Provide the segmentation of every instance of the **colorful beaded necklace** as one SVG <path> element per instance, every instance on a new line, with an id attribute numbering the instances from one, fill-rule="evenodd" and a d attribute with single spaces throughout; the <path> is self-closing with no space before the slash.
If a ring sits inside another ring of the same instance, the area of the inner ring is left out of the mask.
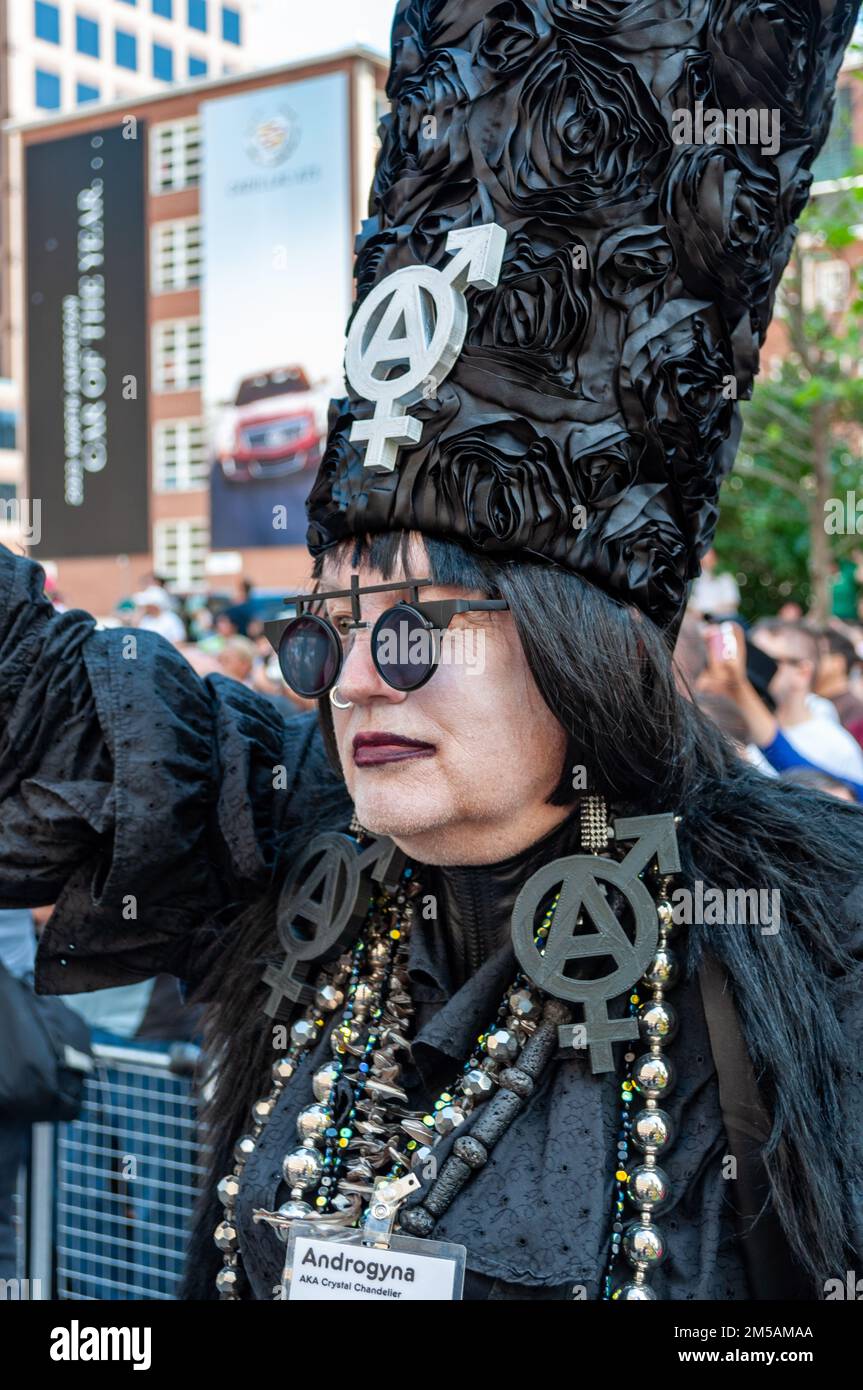
<path id="1" fill-rule="evenodd" d="M 424 1112 L 407 1110 L 407 1095 L 398 1084 L 402 1068 L 397 1053 L 410 1047 L 406 1034 L 414 1011 L 406 980 L 407 947 L 419 886 L 409 866 L 395 895 L 383 891 L 371 898 L 365 924 L 353 948 L 317 975 L 315 1000 L 291 1026 L 289 1050 L 273 1064 L 271 1090 L 252 1107 L 252 1128 L 236 1142 L 234 1169 L 217 1186 L 225 1213 L 214 1234 L 224 1259 L 216 1284 L 222 1299 L 238 1299 L 241 1269 L 235 1210 L 242 1171 L 304 1051 L 317 1041 L 330 1015 L 342 1007 L 342 1016 L 329 1035 L 334 1061 L 317 1069 L 312 1080 L 315 1102 L 296 1118 L 300 1147 L 285 1156 L 282 1167 L 291 1198 L 275 1212 L 255 1211 L 255 1219 L 269 1222 L 285 1240 L 293 1220 L 313 1220 L 324 1228 L 360 1223 L 377 1177 L 396 1178 L 410 1170 L 434 1173 L 434 1146 L 464 1123 L 473 1110 L 505 1085 L 524 1102 L 532 1089 L 532 1076 L 514 1065 L 533 1050 L 535 1068 L 551 1056 L 548 1041 L 567 1012 L 561 1003 L 544 995 L 520 972 L 457 1078 Z M 654 1156 L 672 1140 L 669 1118 L 657 1108 L 657 1097 L 671 1088 L 672 1072 L 660 1049 L 676 1028 L 673 1012 L 663 1001 L 663 991 L 673 980 L 675 968 L 665 941 L 671 922 L 670 904 L 659 902 L 661 943 L 644 981 L 654 992 L 650 1005 L 633 993 L 629 1005 L 651 1050 L 639 1059 L 629 1052 L 622 1086 L 610 1257 L 602 1296 L 625 1300 L 657 1297 L 646 1281 L 647 1273 L 664 1259 L 665 1247 L 650 1215 L 668 1198 L 668 1183 Z M 468 1176 L 487 1159 L 487 1148 L 470 1136 L 461 1141 L 461 1158 L 449 1158 L 421 1207 L 402 1213 L 401 1227 L 416 1234 L 427 1234 Z M 622 1249 L 635 1271 L 629 1280 L 613 1288 L 613 1267 Z M 335 1121 L 336 1091 L 351 1086 L 351 1102 L 339 1125 Z M 553 920 L 556 894 L 535 935 L 540 952 Z M 641 1211 L 641 1220 L 623 1229 L 625 1196 Z M 630 1142 L 644 1153 L 644 1163 L 627 1173 Z M 645 1097 L 645 1109 L 630 1122 L 629 1106 L 639 1090 Z M 490 1119 L 487 1138 L 495 1142 L 502 1128 Z M 452 1181 L 454 1166 L 462 1169 L 460 1180 Z"/>

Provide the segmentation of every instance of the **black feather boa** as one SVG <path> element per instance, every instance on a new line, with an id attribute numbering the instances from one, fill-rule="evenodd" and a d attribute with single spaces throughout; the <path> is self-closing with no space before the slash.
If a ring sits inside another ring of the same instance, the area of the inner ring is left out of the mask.
<path id="1" fill-rule="evenodd" d="M 685 971 L 693 974 L 704 951 L 709 950 L 728 972 L 743 1031 L 774 1128 L 764 1155 L 776 1210 L 793 1256 L 811 1280 L 813 1300 L 823 1295 L 824 1281 L 854 1267 L 863 1243 L 860 1200 L 863 1030 L 863 892 L 859 883 L 863 856 L 863 810 L 799 787 L 774 782 L 736 762 L 722 778 L 704 772 L 688 796 L 679 835 L 684 881 L 723 888 L 779 889 L 782 903 L 782 927 L 775 936 L 741 926 L 686 928 Z M 276 884 L 266 898 L 227 926 L 212 931 L 212 959 L 202 959 L 198 997 L 210 999 L 208 1048 L 220 1065 L 209 1111 L 210 1163 L 188 1256 L 183 1297 L 197 1299 L 216 1298 L 214 1280 L 222 1261 L 212 1239 L 222 1211 L 214 1190 L 217 1180 L 232 1168 L 234 1141 L 248 1128 L 251 1104 L 268 1090 L 272 1053 L 269 1017 L 263 1014 L 261 975 L 267 963 L 282 961 L 275 930 Z M 317 825 L 305 827 L 309 838 L 321 828 L 347 824 L 345 791 L 334 786 L 332 799 Z"/>

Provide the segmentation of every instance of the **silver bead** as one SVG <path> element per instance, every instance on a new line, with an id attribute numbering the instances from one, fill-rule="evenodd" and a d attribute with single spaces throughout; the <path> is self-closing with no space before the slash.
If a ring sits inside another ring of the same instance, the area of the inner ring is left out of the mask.
<path id="1" fill-rule="evenodd" d="M 274 1062 L 271 1070 L 271 1074 L 274 1081 L 278 1081 L 285 1083 L 293 1076 L 295 1068 L 293 1061 L 286 1057 L 281 1057 Z"/>
<path id="2" fill-rule="evenodd" d="M 315 1215 L 307 1202 L 293 1200 L 279 1206 L 277 1214 L 289 1220 L 313 1220 Z M 287 1243 L 290 1233 L 288 1227 L 275 1226 L 275 1230 L 278 1237 L 283 1243 Z"/>
<path id="3" fill-rule="evenodd" d="M 468 1095 L 478 1100 L 485 1098 L 494 1090 L 494 1083 L 489 1073 L 478 1068 L 472 1068 L 464 1075 L 460 1088 Z"/>
<path id="4" fill-rule="evenodd" d="M 486 1052 L 494 1061 L 506 1063 L 515 1060 L 519 1050 L 519 1044 L 514 1034 L 506 1028 L 496 1030 L 488 1035 L 485 1045 Z"/>
<path id="5" fill-rule="evenodd" d="M 669 1043 L 677 1033 L 678 1021 L 676 1010 L 663 1000 L 652 1000 L 641 1005 L 637 1015 L 642 1038 L 648 1042 Z"/>
<path id="6" fill-rule="evenodd" d="M 234 1157 L 236 1162 L 243 1163 L 249 1158 L 254 1151 L 256 1146 L 256 1140 L 250 1135 L 243 1135 L 237 1141 L 234 1147 Z"/>
<path id="7" fill-rule="evenodd" d="M 676 924 L 673 918 L 674 907 L 670 901 L 666 899 L 662 899 L 656 903 L 657 913 L 660 925 L 663 931 L 670 932 L 675 928 Z"/>
<path id="8" fill-rule="evenodd" d="M 365 1010 L 370 1007 L 375 997 L 375 991 L 368 982 L 363 981 L 358 984 L 353 996 L 354 1007 Z"/>
<path id="9" fill-rule="evenodd" d="M 382 964 L 388 960 L 390 953 L 390 949 L 388 945 L 382 942 L 378 942 L 369 949 L 368 954 L 369 958 L 373 963 Z"/>
<path id="10" fill-rule="evenodd" d="M 318 990 L 315 997 L 315 1003 L 320 1010 L 327 1012 L 334 1012 L 344 1001 L 344 993 L 331 984 L 327 984 Z"/>
<path id="11" fill-rule="evenodd" d="M 653 958 L 643 977 L 643 981 L 650 986 L 670 987 L 675 983 L 678 973 L 678 966 L 675 953 L 669 947 L 660 947 Z"/>
<path id="12" fill-rule="evenodd" d="M 622 1243 L 623 1251 L 628 1261 L 634 1266 L 649 1267 L 656 1267 L 665 1260 L 667 1252 L 663 1237 L 657 1227 L 633 1221 L 624 1231 Z"/>
<path id="13" fill-rule="evenodd" d="M 232 1251 L 236 1250 L 238 1237 L 237 1230 L 234 1224 L 228 1221 L 222 1221 L 217 1227 L 214 1233 L 215 1242 L 218 1248 L 224 1251 Z"/>
<path id="14" fill-rule="evenodd" d="M 290 1220 L 309 1220 L 314 1218 L 314 1212 L 311 1206 L 304 1201 L 298 1200 L 293 1200 L 282 1204 L 278 1209 L 278 1214 Z"/>
<path id="15" fill-rule="evenodd" d="M 447 1135 L 464 1123 L 466 1117 L 464 1111 L 456 1105 L 448 1104 L 435 1112 L 434 1119 L 435 1128 L 440 1135 Z"/>
<path id="16" fill-rule="evenodd" d="M 533 1021 L 538 1019 L 540 1011 L 539 1001 L 527 990 L 517 990 L 510 995 L 508 1003 L 510 1011 L 520 1021 Z"/>
<path id="17" fill-rule="evenodd" d="M 658 1099 L 671 1092 L 676 1079 L 675 1070 L 670 1060 L 665 1055 L 649 1053 L 642 1056 L 633 1066 L 633 1081 L 638 1091 L 647 1098 Z"/>
<path id="18" fill-rule="evenodd" d="M 429 1145 L 421 1145 L 412 1153 L 411 1160 L 411 1169 L 415 1171 L 423 1169 L 430 1158 L 432 1157 L 433 1151 Z"/>
<path id="19" fill-rule="evenodd" d="M 306 1108 L 299 1113 L 296 1123 L 298 1136 L 301 1140 L 322 1138 L 326 1129 L 331 1125 L 331 1112 L 322 1105 L 314 1105 Z"/>
<path id="20" fill-rule="evenodd" d="M 283 1175 L 286 1182 L 289 1186 L 303 1189 L 313 1186 L 318 1180 L 322 1166 L 322 1160 L 320 1155 L 315 1149 L 303 1147 L 285 1156 L 283 1163 Z"/>
<path id="21" fill-rule="evenodd" d="M 641 1151 L 661 1151 L 672 1143 L 675 1131 L 673 1122 L 666 1112 L 658 1108 L 653 1110 L 642 1110 L 635 1115 L 632 1122 L 631 1137 L 634 1146 Z"/>
<path id="22" fill-rule="evenodd" d="M 627 1195 L 640 1210 L 650 1212 L 659 1210 L 667 1203 L 670 1193 L 670 1182 L 664 1171 L 656 1166 L 640 1165 L 630 1170 L 627 1185 Z"/>
<path id="23" fill-rule="evenodd" d="M 301 1047 L 307 1047 L 317 1040 L 318 1030 L 312 1021 L 304 1019 L 299 1019 L 291 1026 L 291 1038 L 294 1044 Z"/>
<path id="24" fill-rule="evenodd" d="M 218 1196 L 223 1205 L 227 1205 L 231 1204 L 235 1201 L 239 1191 L 239 1180 L 237 1176 L 233 1174 L 229 1174 L 222 1178 L 218 1184 L 217 1189 Z"/>
<path id="25" fill-rule="evenodd" d="M 610 1296 L 613 1301 L 658 1301 L 658 1296 L 648 1284 L 631 1281 L 626 1281 L 615 1289 Z"/>
<path id="26" fill-rule="evenodd" d="M 332 1197 L 330 1205 L 333 1209 L 340 1212 L 344 1212 L 350 1210 L 353 1205 L 352 1198 L 347 1194 L 338 1192 Z"/>
<path id="27" fill-rule="evenodd" d="M 255 1123 L 260 1124 L 265 1124 L 270 1118 L 275 1107 L 275 1100 L 268 1097 L 264 1097 L 255 1102 L 252 1108 L 252 1116 Z"/>
<path id="28" fill-rule="evenodd" d="M 227 1296 L 235 1294 L 239 1283 L 239 1271 L 234 1268 L 230 1268 L 226 1267 L 221 1269 L 216 1277 L 216 1287 L 219 1294 Z"/>
<path id="29" fill-rule="evenodd" d="M 326 1101 L 332 1088 L 340 1074 L 340 1068 L 335 1062 L 330 1062 L 319 1069 L 314 1073 L 312 1081 L 313 1092 L 316 1099 L 320 1102 Z"/>

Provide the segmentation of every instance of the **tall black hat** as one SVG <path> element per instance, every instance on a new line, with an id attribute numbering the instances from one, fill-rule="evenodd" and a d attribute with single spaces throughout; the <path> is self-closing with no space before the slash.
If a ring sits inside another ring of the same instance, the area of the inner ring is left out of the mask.
<path id="1" fill-rule="evenodd" d="M 810 167 L 829 129 L 835 79 L 858 10 L 855 0 L 425 0 L 400 0 L 394 23 L 392 68 L 371 206 L 357 243 L 357 299 L 349 328 L 346 368 L 351 394 L 332 404 L 328 446 L 309 501 L 309 549 L 315 556 L 347 536 L 412 529 L 502 557 L 540 556 L 569 568 L 666 624 L 676 618 L 716 526 L 718 489 L 733 463 L 739 432 L 739 400 L 749 396 L 775 295 L 811 181 Z"/>

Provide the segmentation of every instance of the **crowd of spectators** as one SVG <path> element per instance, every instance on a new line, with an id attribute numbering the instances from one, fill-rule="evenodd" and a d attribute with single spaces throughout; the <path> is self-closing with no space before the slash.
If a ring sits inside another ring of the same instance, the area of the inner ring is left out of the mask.
<path id="1" fill-rule="evenodd" d="M 786 603 L 775 616 L 761 618 L 749 627 L 738 615 L 739 596 L 733 576 L 719 574 L 712 553 L 701 580 L 697 581 L 679 636 L 675 656 L 680 686 L 737 746 L 742 756 L 754 763 L 766 775 L 805 784 L 848 800 L 863 801 L 863 623 L 834 615 L 825 623 L 815 623 L 798 604 Z"/>

